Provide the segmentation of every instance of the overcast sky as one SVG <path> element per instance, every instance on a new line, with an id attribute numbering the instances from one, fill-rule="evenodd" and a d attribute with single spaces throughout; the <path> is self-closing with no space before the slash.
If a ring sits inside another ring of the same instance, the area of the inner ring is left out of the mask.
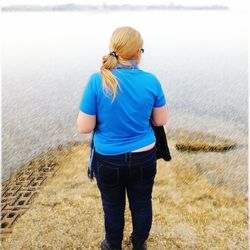
<path id="1" fill-rule="evenodd" d="M 171 2 L 175 3 L 173 4 L 194 5 L 214 5 L 212 4 L 226 5 L 233 9 L 239 9 L 237 8 L 243 9 L 247 7 L 247 5 L 248 1 L 246 0 L 171 0 L 118 0 L 67 0 L 2 0 L 0 5 L 4 6 L 14 4 L 36 4 L 43 5 L 51 4 L 49 5 L 56 4 L 74 3 L 91 4 L 101 4 L 104 2 L 108 4 L 122 4 L 126 3 L 135 4 L 168 4 Z"/>

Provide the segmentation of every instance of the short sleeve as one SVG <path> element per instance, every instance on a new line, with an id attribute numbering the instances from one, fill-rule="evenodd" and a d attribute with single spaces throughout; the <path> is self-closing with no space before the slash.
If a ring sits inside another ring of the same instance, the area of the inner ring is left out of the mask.
<path id="1" fill-rule="evenodd" d="M 92 115 L 96 115 L 97 111 L 96 98 L 95 87 L 94 89 L 95 80 L 94 75 L 91 75 L 91 76 L 88 81 L 83 93 L 79 108 L 80 110 L 81 111 L 87 114 Z"/>
<path id="2" fill-rule="evenodd" d="M 155 98 L 154 107 L 161 107 L 165 105 L 166 104 L 166 100 L 161 84 L 158 80 L 157 78 L 156 81 L 156 94 Z"/>

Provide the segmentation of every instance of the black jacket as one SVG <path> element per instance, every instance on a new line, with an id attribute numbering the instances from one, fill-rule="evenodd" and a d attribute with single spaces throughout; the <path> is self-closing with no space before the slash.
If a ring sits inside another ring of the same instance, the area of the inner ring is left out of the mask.
<path id="1" fill-rule="evenodd" d="M 157 159 L 163 158 L 166 161 L 170 161 L 171 159 L 171 157 L 168 145 L 166 136 L 165 131 L 163 126 L 159 126 L 159 127 L 153 125 L 150 116 L 150 124 L 154 132 L 156 139 L 156 143 L 155 145 L 157 150 L 156 151 L 157 155 Z"/>

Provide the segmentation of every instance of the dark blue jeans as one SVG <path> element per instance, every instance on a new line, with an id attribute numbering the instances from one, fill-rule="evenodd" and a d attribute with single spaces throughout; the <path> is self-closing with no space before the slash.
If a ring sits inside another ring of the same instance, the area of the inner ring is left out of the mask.
<path id="1" fill-rule="evenodd" d="M 156 164 L 157 166 L 156 148 L 155 145 L 152 149 L 140 152 L 130 152 L 122 154 L 109 156 L 100 154 L 94 151 L 92 162 L 92 167 L 97 181 L 97 185 L 100 191 L 104 213 L 104 220 L 106 236 L 106 240 L 112 247 L 120 249 L 122 244 L 124 224 L 124 216 L 126 197 L 126 191 L 128 196 L 129 206 L 132 217 L 133 231 L 131 235 L 131 240 L 134 245 L 141 244 L 148 238 L 152 223 L 152 195 L 151 197 L 155 176 L 157 171 Z"/>

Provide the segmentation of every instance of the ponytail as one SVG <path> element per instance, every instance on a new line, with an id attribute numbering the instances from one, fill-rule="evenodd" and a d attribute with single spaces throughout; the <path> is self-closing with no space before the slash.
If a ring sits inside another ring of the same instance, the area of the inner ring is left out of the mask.
<path id="1" fill-rule="evenodd" d="M 121 89 L 117 80 L 115 76 L 112 74 L 111 69 L 113 69 L 117 66 L 118 62 L 118 61 L 117 57 L 116 57 L 111 54 L 103 56 L 103 63 L 100 69 L 100 70 L 102 77 L 102 84 L 103 88 L 106 92 L 106 93 L 110 92 L 110 87 L 113 94 L 113 96 L 112 103 L 115 98 L 117 94 L 117 86 Z"/>

